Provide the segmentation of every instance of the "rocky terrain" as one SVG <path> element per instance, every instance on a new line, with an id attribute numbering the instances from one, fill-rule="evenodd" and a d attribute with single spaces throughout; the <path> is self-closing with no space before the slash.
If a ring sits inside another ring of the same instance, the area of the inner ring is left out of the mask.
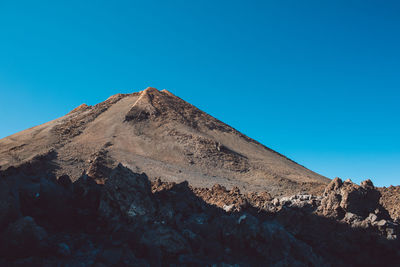
<path id="1" fill-rule="evenodd" d="M 52 170 L 51 155 L 41 155 L 18 167 L 12 167 L 0 173 L 0 266 L 7 266 L 397 266 L 400 262 L 399 224 L 380 203 L 382 196 L 369 179 L 360 185 L 335 178 L 320 197 L 306 194 L 274 198 L 267 192 L 243 193 L 237 187 L 229 190 L 217 184 L 210 188 L 195 188 L 186 183 L 164 182 L 158 179 L 151 183 L 146 174 L 134 172 L 120 163 L 111 170 L 98 161 L 90 173 L 84 173 L 73 183 L 67 174 L 56 178 Z"/>
<path id="2" fill-rule="evenodd" d="M 278 153 L 253 140 L 165 90 L 159 91 L 153 87 L 140 92 L 131 94 L 118 94 L 95 106 L 81 105 L 63 117 L 7 137 L 0 140 L 0 170 L 4 170 L 11 166 L 18 166 L 38 155 L 53 152 L 53 164 L 57 167 L 54 171 L 58 177 L 66 173 L 74 182 L 80 177 L 82 172 L 92 167 L 93 161 L 105 159 L 107 168 L 114 168 L 120 163 L 136 172 L 145 172 L 153 182 L 157 177 L 165 181 L 178 182 L 188 181 L 194 187 L 211 187 L 217 183 L 230 188 L 237 186 L 241 191 L 252 192 L 267 191 L 274 196 L 296 194 L 300 192 L 317 194 L 322 192 L 329 179 L 311 171 Z"/>
<path id="3" fill-rule="evenodd" d="M 370 179 L 358 184 L 337 178 L 331 181 L 303 167 L 240 133 L 168 92 L 149 88 L 144 91 L 128 95 L 116 95 L 95 106 L 81 105 L 62 118 L 0 140 L 0 266 L 262 266 L 400 266 L 400 261 L 400 192 L 399 187 L 376 188 Z"/>
<path id="4" fill-rule="evenodd" d="M 379 189 L 380 192 L 382 196 L 380 200 L 381 205 L 385 207 L 389 213 L 391 217 L 397 221 L 398 222 L 400 222 L 400 186 L 391 186 L 387 188 L 386 187 L 380 188 Z"/>

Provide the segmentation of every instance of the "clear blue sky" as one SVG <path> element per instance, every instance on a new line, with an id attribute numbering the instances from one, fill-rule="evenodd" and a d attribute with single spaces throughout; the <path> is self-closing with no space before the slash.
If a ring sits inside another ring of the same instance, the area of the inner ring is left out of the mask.
<path id="1" fill-rule="evenodd" d="M 338 176 L 358 182 L 369 177 L 379 186 L 400 183 L 400 1 L 148 1 L 34 1 L 2 0 L 0 4 L 0 138 L 62 116 L 81 103 L 96 104 L 117 93 L 127 93 L 141 90 L 149 86 L 168 90 L 255 139 L 293 159 L 303 165 L 330 178 Z"/>

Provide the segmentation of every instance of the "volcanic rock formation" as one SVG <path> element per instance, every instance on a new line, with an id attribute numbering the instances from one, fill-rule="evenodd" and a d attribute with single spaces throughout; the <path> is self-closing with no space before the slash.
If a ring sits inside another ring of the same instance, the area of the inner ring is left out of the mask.
<path id="1" fill-rule="evenodd" d="M 379 203 L 380 193 L 369 181 L 360 186 L 336 179 L 327 186 L 323 196 L 297 195 L 273 199 L 268 193 L 241 193 L 238 188 L 227 189 L 218 184 L 210 188 L 195 188 L 186 183 L 163 182 L 159 178 L 151 184 L 146 175 L 136 173 L 120 164 L 106 174 L 102 173 L 99 181 L 95 175 L 91 177 L 84 173 L 73 184 L 66 174 L 58 178 L 43 170 L 52 168 L 46 165 L 47 157 L 37 157 L 19 167 L 0 172 L 0 266 L 397 266 L 400 262 L 399 225 L 390 218 Z M 359 203 L 364 201 L 368 202 L 367 208 Z"/>

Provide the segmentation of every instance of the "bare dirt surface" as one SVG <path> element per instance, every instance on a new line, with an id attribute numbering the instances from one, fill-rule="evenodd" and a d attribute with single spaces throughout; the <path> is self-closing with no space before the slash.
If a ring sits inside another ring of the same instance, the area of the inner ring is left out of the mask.
<path id="1" fill-rule="evenodd" d="M 11 166 L 17 166 L 35 157 L 52 151 L 55 155 L 53 162 L 56 166 L 56 175 L 68 174 L 74 182 L 83 172 L 95 167 L 91 166 L 100 154 L 107 155 L 107 168 L 113 168 L 120 162 L 136 172 L 146 172 L 152 181 L 160 177 L 163 181 L 177 182 L 188 181 L 192 185 L 198 187 L 211 187 L 217 183 L 230 189 L 236 186 L 244 192 L 257 192 L 268 191 L 272 196 L 302 193 L 320 194 L 330 180 L 309 170 L 278 153 L 253 140 L 165 90 L 159 91 L 153 88 L 136 93 L 114 95 L 105 101 L 94 106 L 81 105 L 63 117 L 47 123 L 4 138 L 0 140 L 0 169 L 4 170 Z"/>

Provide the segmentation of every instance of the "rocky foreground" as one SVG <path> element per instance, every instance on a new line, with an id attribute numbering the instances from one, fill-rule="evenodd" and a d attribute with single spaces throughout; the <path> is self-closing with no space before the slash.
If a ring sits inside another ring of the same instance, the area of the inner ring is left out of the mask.
<path id="1" fill-rule="evenodd" d="M 100 162 L 96 169 L 84 174 L 73 184 L 67 175 L 55 177 L 41 157 L 37 158 L 16 168 L 12 167 L 0 173 L 0 266 L 7 266 L 396 266 L 400 265 L 399 218 L 394 211 L 390 213 L 382 204 L 382 194 L 368 179 L 359 186 L 349 181 L 333 180 L 326 188 L 322 197 L 303 194 L 290 197 L 272 198 L 267 192 L 242 194 L 237 187 L 229 190 L 219 184 L 209 189 L 191 187 L 188 183 L 169 183 L 158 180 L 151 183 L 146 175 L 135 173 L 120 164 L 113 169 L 103 168 Z"/>

